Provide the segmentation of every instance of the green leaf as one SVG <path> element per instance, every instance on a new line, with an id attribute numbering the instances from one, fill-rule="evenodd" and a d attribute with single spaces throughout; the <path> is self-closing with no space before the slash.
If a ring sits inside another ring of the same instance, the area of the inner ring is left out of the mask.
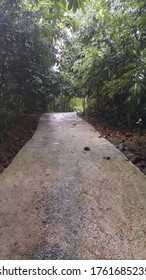
<path id="1" fill-rule="evenodd" d="M 81 11 L 85 12 L 85 8 L 84 4 L 82 0 L 78 0 L 79 4 L 79 7 L 83 10 Z"/>
<path id="2" fill-rule="evenodd" d="M 68 5 L 68 9 L 71 10 L 73 7 L 74 0 L 70 0 Z"/>

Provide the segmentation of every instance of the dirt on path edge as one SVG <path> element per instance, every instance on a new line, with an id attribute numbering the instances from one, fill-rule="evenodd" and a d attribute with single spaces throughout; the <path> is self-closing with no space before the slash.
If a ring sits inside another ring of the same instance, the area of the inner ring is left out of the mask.
<path id="1" fill-rule="evenodd" d="M 19 151 L 31 138 L 35 132 L 37 128 L 39 120 L 42 114 L 41 112 L 35 112 L 31 114 L 30 114 L 22 119 L 19 123 L 12 128 L 5 132 L 1 138 L 0 139 L 0 173 L 2 173 L 8 166 Z"/>

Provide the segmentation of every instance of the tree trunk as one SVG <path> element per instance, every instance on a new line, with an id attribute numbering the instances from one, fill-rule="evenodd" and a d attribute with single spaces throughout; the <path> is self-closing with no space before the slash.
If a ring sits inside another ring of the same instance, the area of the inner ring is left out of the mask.
<path id="1" fill-rule="evenodd" d="M 82 100 L 82 105 L 83 111 L 83 115 L 85 115 L 85 97 L 83 97 Z"/>

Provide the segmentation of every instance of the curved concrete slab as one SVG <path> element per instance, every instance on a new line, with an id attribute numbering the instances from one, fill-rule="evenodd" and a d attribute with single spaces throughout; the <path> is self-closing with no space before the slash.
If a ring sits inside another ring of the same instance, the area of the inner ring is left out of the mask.
<path id="1" fill-rule="evenodd" d="M 146 259 L 146 177 L 142 174 L 111 144 L 104 139 L 99 137 L 99 133 L 91 126 L 78 117 L 75 113 L 54 113 L 52 114 L 45 114 L 41 117 L 37 131 L 29 142 L 22 148 L 13 161 L 0 177 L 0 259 Z M 83 147 L 89 147 L 90 151 L 85 151 Z"/>

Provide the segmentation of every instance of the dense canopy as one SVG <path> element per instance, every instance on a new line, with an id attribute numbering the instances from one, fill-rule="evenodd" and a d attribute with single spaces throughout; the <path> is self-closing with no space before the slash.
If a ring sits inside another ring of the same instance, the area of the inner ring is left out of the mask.
<path id="1" fill-rule="evenodd" d="M 17 120 L 19 117 L 35 110 L 74 110 L 73 97 L 83 98 L 84 111 L 91 110 L 97 110 L 107 118 L 111 118 L 123 122 L 124 119 L 129 125 L 135 124 L 141 117 L 144 123 L 146 116 L 146 2 L 143 0 L 129 0 L 125 1 L 119 0 L 91 0 L 93 1 L 75 0 L 2 0 L 0 3 L 0 127 L 7 127 Z"/>

